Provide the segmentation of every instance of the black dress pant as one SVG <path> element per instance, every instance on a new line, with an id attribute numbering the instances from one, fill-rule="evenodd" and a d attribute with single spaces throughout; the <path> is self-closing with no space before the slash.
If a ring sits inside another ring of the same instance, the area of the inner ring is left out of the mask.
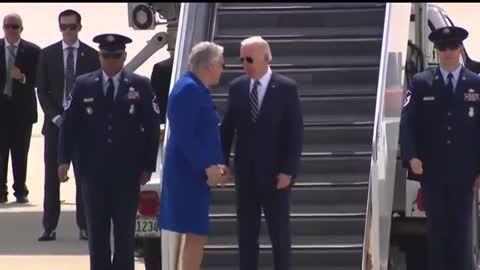
<path id="1" fill-rule="evenodd" d="M 13 177 L 13 184 L 14 196 L 18 197 L 27 196 L 29 192 L 26 185 L 27 167 L 28 155 L 32 131 L 32 123 L 21 122 L 16 119 L 13 104 L 9 102 L 1 102 L 3 116 L 0 119 L 0 196 L 4 196 L 8 195 L 7 179 L 9 155 L 11 156 Z"/>
<path id="2" fill-rule="evenodd" d="M 138 183 L 138 175 L 128 177 L 129 173 L 123 174 L 110 175 L 106 174 L 83 178 L 83 183 L 84 191 L 82 195 L 86 211 L 89 236 L 90 270 L 134 270 L 135 228 L 140 186 Z M 113 257 L 110 243 L 110 234 L 112 223 L 114 238 Z M 105 169 L 110 172 L 113 169 Z"/>
<path id="3" fill-rule="evenodd" d="M 45 133 L 44 144 L 45 177 L 44 190 L 44 203 L 43 226 L 46 231 L 51 231 L 57 228 L 60 212 L 60 182 L 58 178 L 58 143 L 59 129 L 52 123 Z M 86 230 L 87 229 L 84 210 L 81 193 L 82 193 L 82 185 L 76 163 L 76 158 L 74 154 L 73 163 L 73 167 L 76 183 L 76 219 L 78 228 Z"/>
<path id="4" fill-rule="evenodd" d="M 258 240 L 261 222 L 261 213 L 263 209 L 273 251 L 274 265 L 275 270 L 291 270 L 291 241 L 290 218 L 290 188 L 278 190 L 269 188 L 266 189 L 261 187 L 261 179 L 257 178 L 252 171 L 249 178 L 242 179 L 236 182 L 236 189 L 238 228 L 239 255 L 240 263 L 240 270 L 255 270 L 259 269 L 259 244 Z"/>

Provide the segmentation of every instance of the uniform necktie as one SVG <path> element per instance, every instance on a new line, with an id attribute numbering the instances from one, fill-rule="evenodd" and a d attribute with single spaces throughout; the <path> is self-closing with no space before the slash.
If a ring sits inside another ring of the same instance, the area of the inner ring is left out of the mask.
<path id="1" fill-rule="evenodd" d="M 106 96 L 107 104 L 108 108 L 111 109 L 113 105 L 114 101 L 114 92 L 115 88 L 112 77 L 108 79 L 108 84 Z"/>
<path id="2" fill-rule="evenodd" d="M 12 44 L 8 46 L 7 45 L 8 53 L 7 59 L 6 74 L 6 78 L 5 83 L 4 94 L 10 97 L 12 96 L 12 91 L 13 81 L 11 75 L 11 71 L 15 64 L 15 50 L 16 46 Z"/>
<path id="3" fill-rule="evenodd" d="M 447 85 L 447 89 L 449 90 L 451 94 L 454 94 L 453 78 L 453 74 L 451 73 L 449 73 L 447 77 L 448 81 Z"/>
<path id="4" fill-rule="evenodd" d="M 74 69 L 74 57 L 73 53 L 74 47 L 67 47 L 68 51 L 66 64 L 65 77 L 65 93 L 67 104 L 70 99 L 70 96 L 74 82 L 75 78 Z"/>
<path id="5" fill-rule="evenodd" d="M 250 104 L 251 118 L 253 123 L 255 123 L 257 119 L 259 110 L 258 101 L 258 92 L 257 90 L 259 83 L 260 85 L 259 81 L 255 81 L 252 89 L 249 96 Z"/>

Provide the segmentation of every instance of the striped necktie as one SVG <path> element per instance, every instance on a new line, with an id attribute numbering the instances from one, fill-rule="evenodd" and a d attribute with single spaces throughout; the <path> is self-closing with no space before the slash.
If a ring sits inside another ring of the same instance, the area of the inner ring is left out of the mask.
<path id="1" fill-rule="evenodd" d="M 252 89 L 249 96 L 250 104 L 251 118 L 253 123 L 255 123 L 257 119 L 259 111 L 258 100 L 258 91 L 257 89 L 260 83 L 258 82 L 260 81 L 255 81 Z"/>
<path id="2" fill-rule="evenodd" d="M 11 71 L 15 64 L 15 50 L 16 46 L 12 44 L 8 46 L 7 45 L 8 52 L 7 59 L 6 74 L 5 81 L 4 94 L 10 97 L 12 96 L 12 92 L 13 82 L 11 75 Z"/>

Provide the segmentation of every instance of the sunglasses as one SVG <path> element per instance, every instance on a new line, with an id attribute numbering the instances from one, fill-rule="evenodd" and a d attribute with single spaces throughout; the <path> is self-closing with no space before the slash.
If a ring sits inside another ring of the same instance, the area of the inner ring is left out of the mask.
<path id="1" fill-rule="evenodd" d="M 74 31 L 78 29 L 79 27 L 79 25 L 75 24 L 60 24 L 59 26 L 61 31 L 64 31 L 69 30 Z"/>
<path id="2" fill-rule="evenodd" d="M 106 53 L 102 52 L 101 55 L 103 58 L 108 59 L 120 59 L 123 55 L 123 53 Z"/>
<path id="3" fill-rule="evenodd" d="M 2 27 L 4 27 L 4 29 L 13 30 L 17 30 L 21 28 L 21 26 L 20 25 L 12 24 L 6 24 Z"/>
<path id="4" fill-rule="evenodd" d="M 459 48 L 460 44 L 458 43 L 445 43 L 443 44 L 437 44 L 436 47 L 439 51 L 444 51 L 448 49 L 453 50 L 455 50 Z"/>
<path id="5" fill-rule="evenodd" d="M 240 62 L 243 63 L 245 62 L 243 61 L 245 61 L 250 64 L 252 64 L 254 62 L 252 57 L 248 56 L 246 57 L 240 57 Z"/>

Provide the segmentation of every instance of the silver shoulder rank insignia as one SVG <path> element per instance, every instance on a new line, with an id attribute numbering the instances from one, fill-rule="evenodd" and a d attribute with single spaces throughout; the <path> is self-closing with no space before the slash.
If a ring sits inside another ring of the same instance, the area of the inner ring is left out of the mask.
<path id="1" fill-rule="evenodd" d="M 152 100 L 152 105 L 153 109 L 156 114 L 160 114 L 160 111 L 158 103 L 156 101 L 157 98 L 155 94 Z"/>
<path id="2" fill-rule="evenodd" d="M 411 98 L 412 92 L 411 94 L 411 90 L 407 90 L 407 94 L 403 107 L 406 107 L 409 103 Z"/>
<path id="3" fill-rule="evenodd" d="M 93 108 L 89 106 L 87 107 L 86 108 L 86 112 L 88 115 L 92 115 L 93 113 Z"/>
<path id="4" fill-rule="evenodd" d="M 72 100 L 72 95 L 70 92 L 69 97 L 68 99 L 67 97 L 67 101 L 65 105 L 64 110 L 68 110 L 71 104 Z"/>

